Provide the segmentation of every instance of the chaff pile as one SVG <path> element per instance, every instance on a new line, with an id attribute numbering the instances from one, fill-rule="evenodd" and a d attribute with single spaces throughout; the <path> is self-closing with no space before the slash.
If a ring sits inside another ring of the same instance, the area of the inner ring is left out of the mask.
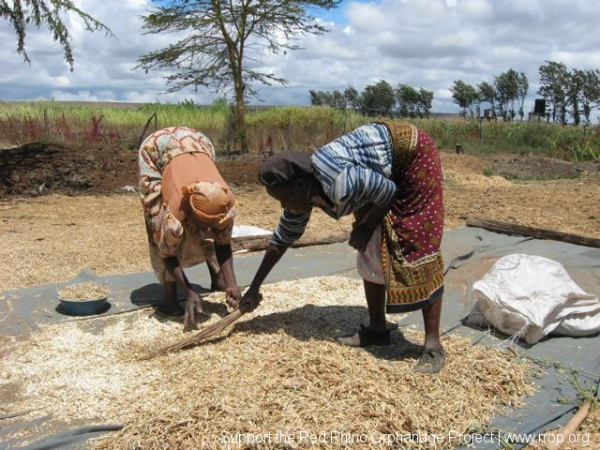
<path id="1" fill-rule="evenodd" d="M 141 360 L 147 360 L 159 356 L 163 356 L 169 353 L 178 351 L 187 347 L 198 344 L 217 335 L 242 317 L 242 312 L 237 309 L 218 321 L 204 328 L 200 331 L 189 337 L 180 340 L 171 344 L 153 350 L 139 359 Z"/>
<path id="2" fill-rule="evenodd" d="M 60 299 L 72 301 L 85 301 L 102 299 L 108 296 L 110 289 L 107 285 L 99 284 L 92 281 L 88 281 L 80 283 L 69 285 L 57 291 Z"/>
<path id="3" fill-rule="evenodd" d="M 0 363 L 3 386 L 19 386 L 15 410 L 40 409 L 53 414 L 55 420 L 82 424 L 123 423 L 123 430 L 92 441 L 93 448 L 114 449 L 195 448 L 200 449 L 243 448 L 389 448 L 386 438 L 408 434 L 423 436 L 461 434 L 480 429 L 503 407 L 520 405 L 534 390 L 530 381 L 530 367 L 509 354 L 481 346 L 472 346 L 467 339 L 453 335 L 443 340 L 448 356 L 443 372 L 431 377 L 413 372 L 423 334 L 404 330 L 404 335 L 416 344 L 404 345 L 396 332 L 396 345 L 382 352 L 342 347 L 334 342 L 335 336 L 353 332 L 367 317 L 361 281 L 340 276 L 281 282 L 264 287 L 262 306 L 207 342 L 140 363 L 140 356 L 185 336 L 180 323 L 159 319 L 146 310 L 42 328 L 28 343 L 16 343 Z M 435 444 L 414 438 L 396 448 L 453 448 L 461 442 L 445 440 Z M 222 308 L 222 294 L 212 294 L 207 300 Z M 346 438 L 349 442 L 335 441 L 333 437 Z M 356 439 L 367 439 L 367 443 L 356 444 Z M 98 335 L 98 321 L 105 321 Z"/>

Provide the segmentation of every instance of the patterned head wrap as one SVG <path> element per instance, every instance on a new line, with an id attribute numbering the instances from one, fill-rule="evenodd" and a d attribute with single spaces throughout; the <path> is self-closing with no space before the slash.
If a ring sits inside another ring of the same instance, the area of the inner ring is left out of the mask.
<path id="1" fill-rule="evenodd" d="M 308 177 L 312 175 L 313 171 L 311 157 L 308 153 L 299 151 L 282 151 L 270 157 L 264 162 L 260 168 L 258 177 L 260 182 L 267 187 L 273 187 L 286 184 L 297 178 Z"/>
<path id="2" fill-rule="evenodd" d="M 227 188 L 224 187 L 217 183 L 199 182 L 189 186 L 182 187 L 182 192 L 185 196 L 189 196 L 189 203 L 191 210 L 196 218 L 202 222 L 211 225 L 218 223 L 225 218 L 229 210 L 229 200 Z"/>

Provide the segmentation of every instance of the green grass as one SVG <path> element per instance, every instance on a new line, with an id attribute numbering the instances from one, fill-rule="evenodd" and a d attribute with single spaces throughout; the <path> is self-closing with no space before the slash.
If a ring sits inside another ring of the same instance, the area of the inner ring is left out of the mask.
<path id="1" fill-rule="evenodd" d="M 214 142 L 218 154 L 235 150 L 230 108 L 223 100 L 209 106 L 196 105 L 190 101 L 177 105 L 156 103 L 130 106 L 120 104 L 113 106 L 107 103 L 69 104 L 51 101 L 35 102 L 0 102 L 0 135 L 4 144 L 18 145 L 28 142 L 47 140 L 76 146 L 83 141 L 95 145 L 117 145 L 123 148 L 136 148 L 140 137 L 158 128 L 177 125 L 187 126 L 201 130 Z M 600 160 L 600 126 L 585 127 L 564 126 L 542 122 L 480 122 L 475 120 L 411 119 L 410 122 L 421 128 L 433 138 L 440 150 L 454 152 L 456 144 L 462 145 L 466 154 L 478 155 L 506 153 L 539 155 L 573 161 Z M 288 149 L 313 150 L 357 127 L 375 119 L 326 107 L 278 107 L 258 109 L 249 107 L 246 115 L 248 148 L 243 150 L 253 153 L 272 152 Z"/>

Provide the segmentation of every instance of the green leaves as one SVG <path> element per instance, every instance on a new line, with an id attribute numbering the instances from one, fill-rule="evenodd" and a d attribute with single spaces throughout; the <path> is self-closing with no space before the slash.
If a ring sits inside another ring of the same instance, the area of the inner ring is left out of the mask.
<path id="1" fill-rule="evenodd" d="M 260 66 L 260 60 L 268 53 L 275 54 L 301 48 L 293 42 L 296 36 L 306 33 L 320 34 L 328 30 L 316 23 L 307 10 L 311 8 L 333 8 L 341 4 L 340 0 L 297 1 L 283 0 L 241 0 L 233 2 L 226 0 L 171 0 L 166 5 L 143 17 L 146 34 L 174 33 L 176 42 L 163 49 L 140 56 L 137 67 L 146 70 L 167 70 L 168 92 L 203 86 L 217 93 L 233 92 L 236 127 L 241 137 L 241 145 L 244 149 L 244 106 L 247 97 L 257 95 L 252 85 L 256 83 L 267 85 L 275 83 L 285 84 L 286 80 L 271 73 L 253 68 Z"/>
<path id="2" fill-rule="evenodd" d="M 9 21 L 15 30 L 17 41 L 17 52 L 23 55 L 25 62 L 31 62 L 25 49 L 26 31 L 26 26 L 32 24 L 39 28 L 44 24 L 49 28 L 54 40 L 59 42 L 63 49 L 65 58 L 72 72 L 74 65 L 73 53 L 70 44 L 70 35 L 59 14 L 68 12 L 75 13 L 84 23 L 88 31 L 95 31 L 102 30 L 112 36 L 110 29 L 77 7 L 70 0 L 14 0 L 9 3 L 5 0 L 0 0 L 0 17 Z"/>

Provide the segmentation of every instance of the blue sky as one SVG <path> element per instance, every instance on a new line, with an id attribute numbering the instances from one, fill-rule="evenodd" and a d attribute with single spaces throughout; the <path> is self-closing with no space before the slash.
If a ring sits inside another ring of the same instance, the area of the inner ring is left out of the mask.
<path id="1" fill-rule="evenodd" d="M 569 69 L 600 69 L 600 35 L 597 31 L 600 15 L 596 0 L 375 0 L 367 1 L 345 0 L 338 10 L 319 16 L 332 31 L 322 36 L 305 35 L 298 43 L 305 49 L 278 55 L 264 54 L 256 68 L 269 71 L 288 80 L 287 86 L 256 86 L 262 103 L 276 105 L 307 105 L 310 101 L 309 90 L 343 90 L 350 86 L 360 90 L 383 79 L 395 87 L 400 83 L 434 92 L 433 112 L 458 112 L 449 92 L 456 79 L 474 85 L 484 81 L 493 82 L 494 77 L 511 69 L 527 74 L 530 86 L 525 111 L 532 109 L 539 83 L 539 67 L 547 61 L 563 62 Z M 152 5 L 149 0 L 75 0 L 75 4 L 108 25 L 115 32 L 116 38 L 107 38 L 101 33 L 87 33 L 79 20 L 68 18 L 75 58 L 75 71 L 70 72 L 62 57 L 62 52 L 46 30 L 29 30 L 26 45 L 32 62 L 29 66 L 15 50 L 16 42 L 14 32 L 6 21 L 0 22 L 0 40 L 5 43 L 0 50 L 3 63 L 0 67 L 0 100 L 34 100 L 38 99 L 175 103 L 190 99 L 197 103 L 211 103 L 217 96 L 212 92 L 187 90 L 167 95 L 164 74 L 133 69 L 139 56 L 169 44 L 174 38 L 169 35 L 142 35 L 140 16 L 147 13 Z"/>
<path id="2" fill-rule="evenodd" d="M 334 22 L 340 25 L 347 25 L 347 20 L 344 13 L 349 3 L 367 3 L 372 0 L 368 0 L 356 1 L 352 2 L 349 0 L 343 0 L 338 8 L 327 10 L 316 10 L 315 15 L 321 19 L 326 22 Z"/>

